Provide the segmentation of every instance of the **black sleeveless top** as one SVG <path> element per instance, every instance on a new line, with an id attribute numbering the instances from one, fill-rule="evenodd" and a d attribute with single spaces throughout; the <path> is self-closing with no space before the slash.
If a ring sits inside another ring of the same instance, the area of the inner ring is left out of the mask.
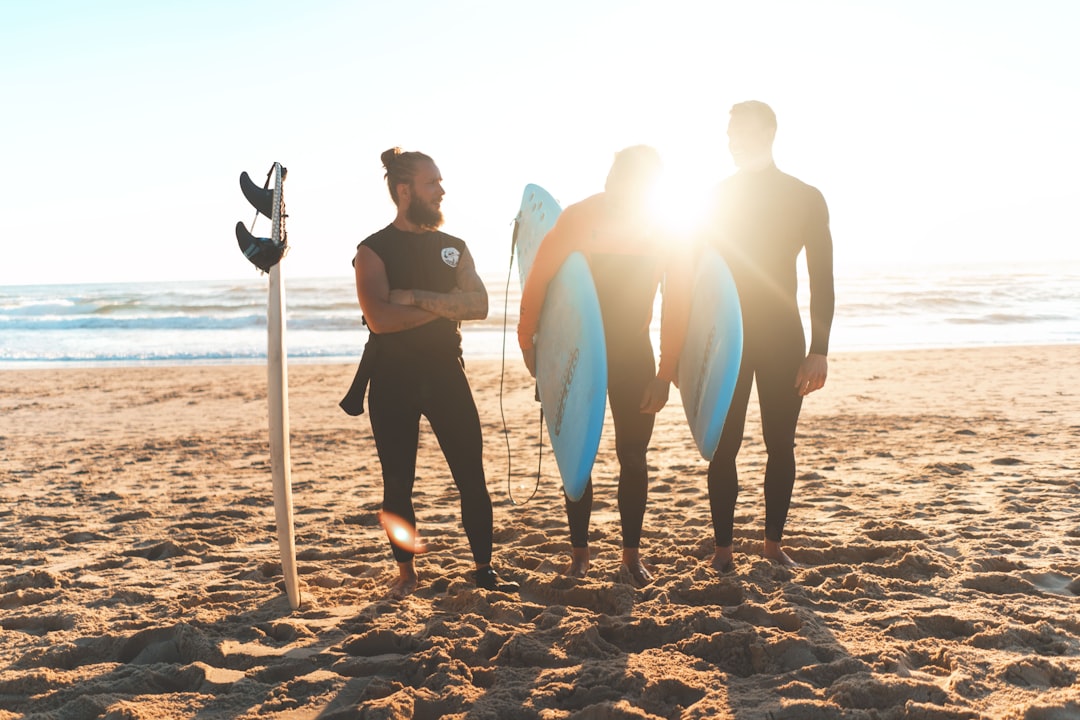
<path id="1" fill-rule="evenodd" d="M 442 293 L 451 292 L 457 285 L 457 267 L 466 247 L 464 241 L 440 231 L 413 233 L 401 230 L 392 224 L 365 239 L 361 244 L 375 252 L 384 264 L 391 289 L 411 289 Z M 439 317 L 421 326 L 393 333 L 370 333 L 377 341 L 380 363 L 386 358 L 398 363 L 427 359 L 456 358 L 462 356 L 460 322 Z"/>

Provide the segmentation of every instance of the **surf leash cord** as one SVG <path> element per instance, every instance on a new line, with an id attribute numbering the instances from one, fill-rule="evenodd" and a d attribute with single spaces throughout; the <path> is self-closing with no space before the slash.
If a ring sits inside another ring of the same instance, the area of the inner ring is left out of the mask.
<path id="1" fill-rule="evenodd" d="M 543 408 L 540 409 L 540 418 L 538 460 L 536 480 L 533 490 L 526 499 L 520 502 L 514 499 L 512 488 L 512 454 L 503 401 L 504 397 L 506 354 L 506 342 L 508 318 L 509 292 L 513 269 L 517 238 L 518 222 L 515 217 L 507 277 L 504 289 L 504 302 L 499 401 L 500 414 L 502 422 L 507 454 L 507 493 L 512 505 L 523 505 L 531 500 L 538 491 L 541 475 L 542 452 L 543 446 Z"/>

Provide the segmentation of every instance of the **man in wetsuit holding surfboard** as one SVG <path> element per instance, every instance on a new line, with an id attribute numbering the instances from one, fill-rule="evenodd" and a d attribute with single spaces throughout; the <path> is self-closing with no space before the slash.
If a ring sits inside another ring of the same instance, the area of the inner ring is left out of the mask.
<path id="1" fill-rule="evenodd" d="M 622 566 L 634 584 L 642 587 L 653 579 L 640 558 L 640 542 L 647 497 L 648 473 L 646 455 L 657 412 L 666 404 L 686 331 L 691 283 L 689 253 L 659 230 L 649 213 L 649 198 L 662 167 L 658 153 L 649 146 L 634 146 L 617 153 L 603 191 L 565 209 L 541 243 L 523 287 L 518 337 L 526 366 L 535 378 L 536 360 L 534 341 L 549 284 L 571 252 L 583 252 L 589 264 L 601 308 L 608 364 L 608 396 L 615 430 L 616 452 L 619 464 L 618 503 L 622 528 Z M 592 504 L 592 479 L 578 501 L 565 500 L 573 557 L 566 573 L 572 577 L 586 577 L 590 564 L 588 535 Z M 664 284 L 659 369 L 655 362 L 649 331 L 654 299 L 661 280 Z"/>
<path id="2" fill-rule="evenodd" d="M 771 154 L 777 125 L 774 112 L 765 102 L 747 101 L 731 108 L 728 130 L 729 148 L 738 171 L 719 185 L 714 216 L 708 230 L 708 239 L 724 257 L 735 281 L 742 310 L 744 342 L 739 376 L 718 446 L 708 469 L 708 485 L 716 549 L 711 565 L 722 573 L 733 569 L 733 526 L 738 487 L 736 459 L 742 440 L 751 385 L 756 379 L 767 461 L 764 481 L 766 506 L 764 556 L 783 565 L 795 565 L 781 545 L 795 478 L 795 433 L 803 397 L 825 385 L 828 345 L 834 310 L 833 254 L 827 206 L 820 191 L 778 170 Z M 809 276 L 811 340 L 808 354 L 797 299 L 797 258 L 804 249 Z"/>
<path id="3" fill-rule="evenodd" d="M 440 205 L 444 193 L 440 171 L 429 155 L 392 148 L 382 154 L 388 188 L 398 211 L 392 223 L 361 242 L 353 260 L 358 298 L 370 335 L 356 380 L 342 405 L 352 415 L 363 411 L 363 391 L 370 382 L 368 405 L 372 429 L 382 469 L 384 491 L 381 518 L 388 533 L 399 572 L 390 593 L 398 598 L 410 594 L 419 583 L 413 560 L 417 547 L 412 493 L 415 475 L 420 415 L 425 415 L 439 442 L 460 495 L 462 519 L 476 567 L 473 577 L 478 587 L 514 591 L 517 584 L 500 581 L 492 569 L 493 513 L 483 468 L 481 424 L 462 362 L 460 322 L 488 316 L 488 295 L 465 242 L 438 230 L 443 221 Z"/>

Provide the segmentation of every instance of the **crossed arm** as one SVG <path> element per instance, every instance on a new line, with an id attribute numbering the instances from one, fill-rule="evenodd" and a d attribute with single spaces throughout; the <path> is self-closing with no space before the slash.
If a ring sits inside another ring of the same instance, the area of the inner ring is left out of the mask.
<path id="1" fill-rule="evenodd" d="M 470 253 L 465 248 L 457 268 L 457 286 L 449 294 L 409 289 L 390 290 L 385 266 L 377 254 L 369 248 L 362 246 L 358 249 L 354 262 L 358 299 L 368 326 L 376 333 L 398 332 L 423 325 L 439 317 L 456 321 L 482 319 L 488 315 L 488 296 Z"/>

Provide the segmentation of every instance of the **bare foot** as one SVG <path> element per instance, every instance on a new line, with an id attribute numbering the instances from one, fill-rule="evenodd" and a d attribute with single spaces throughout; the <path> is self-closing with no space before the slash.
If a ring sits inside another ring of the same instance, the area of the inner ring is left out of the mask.
<path id="1" fill-rule="evenodd" d="M 418 585 L 418 576 L 412 562 L 398 563 L 399 575 L 390 586 L 390 596 L 395 599 L 401 599 L 413 593 Z"/>
<path id="2" fill-rule="evenodd" d="M 640 588 L 654 581 L 651 573 L 642 562 L 640 558 L 640 552 L 638 548 L 624 548 L 622 558 L 622 567 L 629 575 L 635 587 Z"/>
<path id="3" fill-rule="evenodd" d="M 575 548 L 572 548 L 572 559 L 570 564 L 565 573 L 568 577 L 581 578 L 586 578 L 590 565 L 590 554 L 588 548 Z"/>
<path id="4" fill-rule="evenodd" d="M 793 560 L 782 548 L 780 543 L 765 539 L 764 546 L 763 556 L 768 559 L 782 566 L 794 568 L 799 567 L 798 563 Z"/>
<path id="5" fill-rule="evenodd" d="M 720 546 L 716 547 L 713 558 L 710 562 L 711 567 L 718 572 L 723 574 L 734 571 L 733 552 L 733 548 L 730 546 Z"/>

